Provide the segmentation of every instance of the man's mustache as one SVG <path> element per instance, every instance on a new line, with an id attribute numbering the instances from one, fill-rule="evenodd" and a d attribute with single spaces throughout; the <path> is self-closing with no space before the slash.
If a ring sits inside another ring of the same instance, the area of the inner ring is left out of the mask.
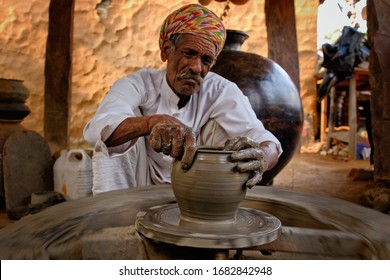
<path id="1" fill-rule="evenodd" d="M 190 71 L 186 72 L 187 71 L 183 71 L 178 73 L 177 78 L 182 79 L 192 79 L 196 81 L 200 84 L 203 82 L 203 78 L 199 75 L 201 74 L 195 74 Z"/>

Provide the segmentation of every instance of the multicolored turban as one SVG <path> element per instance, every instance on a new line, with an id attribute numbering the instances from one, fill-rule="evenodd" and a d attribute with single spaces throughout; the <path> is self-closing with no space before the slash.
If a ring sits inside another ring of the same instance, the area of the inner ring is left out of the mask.
<path id="1" fill-rule="evenodd" d="M 217 55 L 219 54 L 223 47 L 226 37 L 226 31 L 221 19 L 211 11 L 205 7 L 197 4 L 189 4 L 173 12 L 166 18 L 161 27 L 159 42 L 160 50 L 165 39 L 169 39 L 173 34 L 184 33 L 194 34 L 211 41 L 215 44 L 217 51 Z"/>

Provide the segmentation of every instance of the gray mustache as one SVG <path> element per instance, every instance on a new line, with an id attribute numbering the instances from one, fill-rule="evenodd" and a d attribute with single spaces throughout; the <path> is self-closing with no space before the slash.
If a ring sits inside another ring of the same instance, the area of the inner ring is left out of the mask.
<path id="1" fill-rule="evenodd" d="M 200 85 L 203 82 L 203 78 L 199 75 L 201 74 L 194 74 L 190 72 L 181 72 L 176 76 L 180 79 L 192 79 L 196 80 Z"/>

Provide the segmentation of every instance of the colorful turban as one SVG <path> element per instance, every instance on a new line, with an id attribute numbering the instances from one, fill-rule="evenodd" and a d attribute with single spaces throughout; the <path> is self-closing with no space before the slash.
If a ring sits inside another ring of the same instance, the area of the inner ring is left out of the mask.
<path id="1" fill-rule="evenodd" d="M 166 18 L 161 27 L 159 42 L 160 50 L 165 39 L 169 39 L 173 34 L 184 33 L 194 34 L 211 41 L 215 44 L 217 51 L 217 55 L 219 54 L 223 47 L 226 37 L 226 31 L 220 18 L 211 11 L 203 6 L 196 4 L 189 4 L 173 12 Z"/>

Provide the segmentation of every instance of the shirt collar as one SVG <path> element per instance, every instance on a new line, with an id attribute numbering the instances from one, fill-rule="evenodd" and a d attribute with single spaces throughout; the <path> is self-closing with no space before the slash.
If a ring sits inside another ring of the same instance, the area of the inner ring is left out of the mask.
<path id="1" fill-rule="evenodd" d="M 162 97 L 168 101 L 171 105 L 171 103 L 177 105 L 180 99 L 179 98 L 174 92 L 169 85 L 167 81 L 166 71 L 164 77 L 162 84 L 161 91 L 161 93 Z"/>
<path id="2" fill-rule="evenodd" d="M 178 110 L 182 110 L 187 107 L 187 105 L 190 101 L 187 102 L 185 106 L 179 109 L 178 106 L 180 99 L 171 88 L 168 83 L 167 81 L 166 70 L 165 73 L 162 83 L 161 92 L 162 98 L 166 100 L 168 103 L 170 107 L 177 108 Z"/>

